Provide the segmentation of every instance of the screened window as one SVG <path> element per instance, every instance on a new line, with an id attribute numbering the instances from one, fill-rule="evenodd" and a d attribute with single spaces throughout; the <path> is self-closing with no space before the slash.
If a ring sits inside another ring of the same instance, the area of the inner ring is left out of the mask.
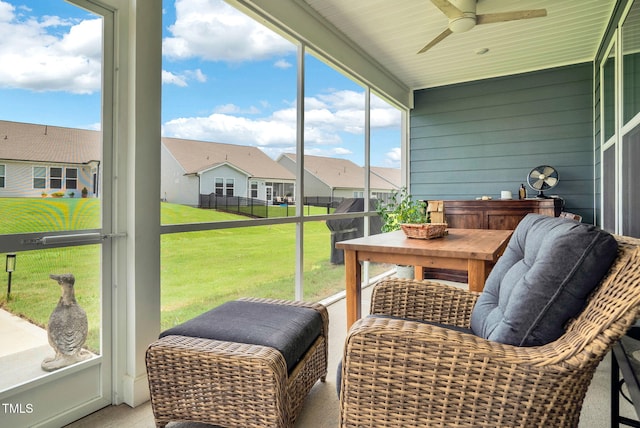
<path id="1" fill-rule="evenodd" d="M 6 167 L 5 165 L 0 165 L 0 188 L 4 188 L 5 187 Z"/>
<path id="2" fill-rule="evenodd" d="M 225 195 L 228 196 L 234 196 L 234 189 L 235 179 L 226 179 L 225 184 Z"/>
<path id="3" fill-rule="evenodd" d="M 623 89 L 622 93 L 623 99 L 623 116 L 624 124 L 626 124 L 640 112 L 640 31 L 638 31 L 638 25 L 640 25 L 640 2 L 636 1 L 631 8 L 622 28 L 623 69 Z"/>
<path id="4" fill-rule="evenodd" d="M 42 189 L 46 188 L 46 168 L 44 167 L 34 167 L 33 170 L 33 187 L 36 189 Z"/>
<path id="5" fill-rule="evenodd" d="M 51 167 L 50 170 L 50 186 L 48 186 L 52 189 L 61 189 L 62 187 L 62 168 L 60 167 Z"/>
<path id="6" fill-rule="evenodd" d="M 75 189 L 79 188 L 77 187 L 78 169 L 76 168 L 66 168 L 65 173 L 65 185 L 66 189 Z"/>
<path id="7" fill-rule="evenodd" d="M 214 189 L 215 194 L 219 196 L 223 196 L 224 194 L 224 179 L 222 178 L 215 178 Z"/>
<path id="8" fill-rule="evenodd" d="M 257 198 L 258 196 L 258 183 L 254 181 L 252 181 L 251 184 L 251 198 Z"/>

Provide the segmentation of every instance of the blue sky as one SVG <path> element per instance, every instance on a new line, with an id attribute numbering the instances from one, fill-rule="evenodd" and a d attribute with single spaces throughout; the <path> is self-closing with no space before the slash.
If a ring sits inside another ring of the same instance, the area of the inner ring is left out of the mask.
<path id="1" fill-rule="evenodd" d="M 293 152 L 295 148 L 296 48 L 292 43 L 244 15 L 220 0 L 163 0 L 163 81 L 162 132 L 164 136 L 258 146 L 273 158 L 283 152 Z M 99 18 L 61 0 L 0 0 L 0 119 L 73 127 L 98 129 L 100 118 L 100 22 Z M 306 56 L 305 116 L 306 122 L 305 141 L 307 154 L 348 158 L 361 166 L 363 162 L 364 89 L 311 55 Z M 372 100 L 372 165 L 399 167 L 400 112 L 374 96 Z"/>

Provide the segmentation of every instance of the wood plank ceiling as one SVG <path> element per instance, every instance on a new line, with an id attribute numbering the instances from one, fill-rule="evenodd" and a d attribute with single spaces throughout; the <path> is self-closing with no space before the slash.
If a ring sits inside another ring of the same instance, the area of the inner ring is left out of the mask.
<path id="1" fill-rule="evenodd" d="M 294 0 L 312 11 L 327 26 L 364 51 L 411 89 L 419 89 L 574 64 L 593 60 L 615 4 L 615 0 L 521 0 L 517 1 L 493 0 L 478 0 L 477 14 L 493 13 L 529 9 L 547 9 L 547 17 L 480 25 L 464 33 L 453 33 L 426 53 L 416 54 L 419 50 L 443 31 L 447 25 L 447 17 L 428 0 Z M 487 53 L 480 55 L 475 52 L 487 48 Z"/>

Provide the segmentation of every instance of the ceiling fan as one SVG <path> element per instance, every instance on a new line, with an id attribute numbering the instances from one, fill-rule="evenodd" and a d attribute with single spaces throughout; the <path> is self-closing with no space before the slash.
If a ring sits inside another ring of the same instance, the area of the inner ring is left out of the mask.
<path id="1" fill-rule="evenodd" d="M 547 15 L 546 9 L 536 9 L 506 12 L 476 15 L 476 10 L 477 0 L 431 0 L 433 4 L 445 14 L 449 20 L 448 27 L 433 40 L 420 50 L 418 54 L 425 52 L 440 42 L 452 33 L 462 33 L 470 30 L 476 25 L 486 24 L 542 17 Z"/>

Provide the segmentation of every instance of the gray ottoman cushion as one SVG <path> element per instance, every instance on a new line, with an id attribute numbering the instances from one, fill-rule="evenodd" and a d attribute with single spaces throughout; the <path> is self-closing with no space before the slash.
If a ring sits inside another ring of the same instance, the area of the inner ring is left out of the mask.
<path id="1" fill-rule="evenodd" d="M 569 220 L 533 214 L 529 214 L 519 223 L 503 255 L 498 261 L 487 279 L 483 293 L 479 297 L 471 317 L 471 328 L 476 335 L 498 342 L 520 346 L 534 346 L 552 342 L 564 333 L 565 323 L 581 311 L 588 296 L 605 275 L 617 254 L 617 242 L 613 236 L 593 226 Z"/>
<path id="2" fill-rule="evenodd" d="M 237 301 L 231 301 L 161 333 L 160 337 L 175 335 L 204 338 L 230 342 L 267 346 L 280 351 L 286 362 L 288 370 L 291 371 L 320 334 L 322 330 L 322 317 L 316 310 L 300 307 L 259 302 Z"/>

